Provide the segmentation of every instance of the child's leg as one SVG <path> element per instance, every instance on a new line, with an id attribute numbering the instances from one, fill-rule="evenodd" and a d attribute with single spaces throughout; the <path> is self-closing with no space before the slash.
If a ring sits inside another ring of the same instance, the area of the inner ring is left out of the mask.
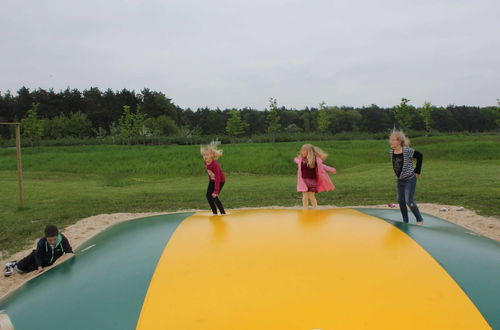
<path id="1" fill-rule="evenodd" d="M 226 213 L 222 204 L 219 198 L 217 197 L 213 199 L 215 203 L 215 204 L 219 210 L 221 215 Z"/>
<path id="2" fill-rule="evenodd" d="M 218 196 L 214 198 L 213 199 L 213 200 L 218 208 L 221 214 L 226 214 L 226 213 L 222 204 Z M 224 185 L 224 182 L 221 182 L 219 189 L 219 195 L 220 193 L 221 192 Z"/>
<path id="3" fill-rule="evenodd" d="M 209 181 L 209 183 L 207 189 L 206 197 L 211 209 L 213 213 L 213 214 L 217 214 L 217 209 L 215 204 L 214 199 L 212 196 L 212 194 L 215 188 L 215 182 L 213 181 Z"/>
<path id="4" fill-rule="evenodd" d="M 410 180 L 409 180 L 405 190 L 406 203 L 410 208 L 415 217 L 417 222 L 421 222 L 424 220 L 423 219 L 419 211 L 418 207 L 414 201 L 413 198 L 416 188 L 416 181 L 417 181 L 416 177 L 415 177 Z"/>
<path id="5" fill-rule="evenodd" d="M 309 198 L 311 202 L 311 204 L 313 208 L 317 208 L 318 204 L 317 203 L 316 196 L 315 198 L 316 193 L 314 192 L 309 192 Z"/>
<path id="6" fill-rule="evenodd" d="M 16 267 L 22 272 L 30 272 L 35 270 L 38 268 L 36 263 L 35 254 L 35 250 L 33 250 L 29 255 L 17 262 Z"/>
<path id="7" fill-rule="evenodd" d="M 405 181 L 399 181 L 398 179 L 397 185 L 397 189 L 398 201 L 403 219 L 403 223 L 408 223 L 408 212 L 406 203 L 405 192 Z"/>
<path id="8" fill-rule="evenodd" d="M 306 192 L 301 193 L 303 194 L 302 199 L 303 204 L 303 208 L 307 208 L 309 203 L 309 194 L 310 193 Z"/>

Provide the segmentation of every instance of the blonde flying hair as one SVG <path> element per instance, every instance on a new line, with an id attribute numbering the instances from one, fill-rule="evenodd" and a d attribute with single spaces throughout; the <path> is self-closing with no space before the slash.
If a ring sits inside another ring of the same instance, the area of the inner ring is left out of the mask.
<path id="1" fill-rule="evenodd" d="M 400 142 L 402 147 L 405 146 L 409 147 L 408 146 L 410 145 L 410 141 L 405 134 L 404 131 L 400 130 L 393 129 L 390 135 L 390 137 L 394 137 L 393 136 Z"/>
<path id="2" fill-rule="evenodd" d="M 200 147 L 200 151 L 201 155 L 203 155 L 207 152 L 209 152 L 212 156 L 215 159 L 219 159 L 223 154 L 223 150 L 219 149 L 220 141 L 212 141 L 210 144 L 206 145 L 201 145 Z"/>
<path id="3" fill-rule="evenodd" d="M 301 147 L 300 152 L 301 154 L 299 155 L 301 158 L 302 151 L 306 151 L 307 153 L 306 162 L 308 166 L 308 167 L 312 168 L 316 166 L 316 157 L 318 157 L 322 160 L 324 160 L 328 157 L 328 153 L 325 152 L 321 149 L 311 144 L 305 144 Z"/>

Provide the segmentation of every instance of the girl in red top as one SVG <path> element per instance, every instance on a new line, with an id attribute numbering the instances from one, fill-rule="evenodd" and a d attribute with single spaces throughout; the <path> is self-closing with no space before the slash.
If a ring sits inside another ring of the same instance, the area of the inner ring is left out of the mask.
<path id="1" fill-rule="evenodd" d="M 216 159 L 220 158 L 224 152 L 217 148 L 218 144 L 219 143 L 213 142 L 208 145 L 200 147 L 200 151 L 203 157 L 205 168 L 209 177 L 209 182 L 207 190 L 206 197 L 214 215 L 218 215 L 217 208 L 220 212 L 220 214 L 226 214 L 222 204 L 218 197 L 225 183 L 225 176 L 218 163 Z"/>
<path id="2" fill-rule="evenodd" d="M 310 144 L 304 144 L 300 150 L 300 154 L 294 160 L 298 166 L 297 175 L 297 191 L 303 193 L 303 207 L 307 208 L 310 202 L 313 208 L 317 208 L 317 202 L 315 194 L 324 191 L 336 189 L 329 177 L 328 172 L 336 175 L 336 169 L 323 164 L 323 161 L 327 158 L 328 154 L 319 148 Z"/>

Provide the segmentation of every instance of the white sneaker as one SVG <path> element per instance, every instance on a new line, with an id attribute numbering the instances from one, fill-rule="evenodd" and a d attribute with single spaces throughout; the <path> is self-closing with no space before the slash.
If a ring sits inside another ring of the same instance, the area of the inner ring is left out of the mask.
<path id="1" fill-rule="evenodd" d="M 17 265 L 17 261 L 10 261 L 12 262 L 7 262 L 5 265 L 5 267 L 15 267 L 13 266 Z"/>
<path id="2" fill-rule="evenodd" d="M 13 274 L 13 270 L 11 266 L 7 266 L 7 264 L 4 269 L 4 276 L 7 277 L 11 276 Z"/>

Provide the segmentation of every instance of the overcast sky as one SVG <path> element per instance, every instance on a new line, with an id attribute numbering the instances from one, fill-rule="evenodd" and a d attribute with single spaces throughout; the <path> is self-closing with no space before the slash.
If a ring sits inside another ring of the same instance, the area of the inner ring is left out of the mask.
<path id="1" fill-rule="evenodd" d="M 496 0 L 300 0 L 134 0 L 36 1 L 2 0 L 0 15 L 0 91 L 17 91 L 21 86 L 64 89 L 68 86 L 82 90 L 92 86 L 117 90 L 124 88 L 139 90 L 145 87 L 163 92 L 180 106 L 195 108 L 204 106 L 226 108 L 247 106 L 262 109 L 267 106 L 269 97 L 277 98 L 279 105 L 298 108 L 317 105 L 323 100 L 329 105 L 363 106 L 373 104 L 389 106 L 399 103 L 401 97 L 410 98 L 413 105 L 421 105 L 425 100 L 440 105 L 494 105 L 500 96 L 500 1 Z"/>

